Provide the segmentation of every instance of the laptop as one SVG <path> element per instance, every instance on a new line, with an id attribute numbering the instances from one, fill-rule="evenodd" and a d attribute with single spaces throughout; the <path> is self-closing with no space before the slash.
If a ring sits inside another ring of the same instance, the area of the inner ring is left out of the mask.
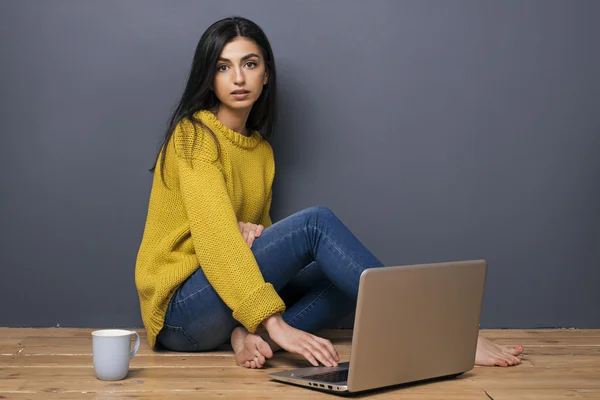
<path id="1" fill-rule="evenodd" d="M 349 394 L 404 384 L 455 377 L 474 368 L 481 309 L 488 263 L 484 260 L 463 261 L 365 269 L 360 278 L 350 357 L 348 362 L 338 363 L 338 367 L 310 367 L 270 373 L 269 377 L 274 380 L 319 390 L 341 394 Z"/>

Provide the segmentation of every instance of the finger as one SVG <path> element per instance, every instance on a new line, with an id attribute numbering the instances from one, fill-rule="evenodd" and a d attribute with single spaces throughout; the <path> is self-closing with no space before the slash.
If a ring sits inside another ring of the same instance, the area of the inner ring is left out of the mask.
<path id="1" fill-rule="evenodd" d="M 253 240 L 256 236 L 255 231 L 256 233 L 256 227 L 250 227 L 248 231 L 249 233 L 249 238 L 250 236 Z"/>
<path id="2" fill-rule="evenodd" d="M 249 242 L 250 232 L 249 234 L 249 229 L 248 225 L 244 225 L 243 232 L 242 230 L 242 234 L 244 238 L 248 245 L 252 244 Z"/>
<path id="3" fill-rule="evenodd" d="M 331 356 L 336 362 L 340 360 L 340 356 L 330 340 L 319 338 L 319 340 L 325 347 Z"/>
<path id="4" fill-rule="evenodd" d="M 242 222 L 239 223 L 240 227 L 240 232 L 245 236 L 247 235 L 248 227 L 246 223 Z"/>
<path id="5" fill-rule="evenodd" d="M 318 362 L 312 354 L 308 349 L 305 348 L 301 351 L 298 352 L 303 355 L 313 366 L 317 367 L 319 364 Z"/>
<path id="6" fill-rule="evenodd" d="M 319 352 L 325 362 L 322 363 L 328 367 L 332 367 L 337 366 L 337 363 L 327 349 L 322 343 L 315 341 L 311 344 L 314 350 Z"/>
<path id="7" fill-rule="evenodd" d="M 329 340 L 315 336 L 315 340 L 316 340 L 322 344 L 327 350 L 331 356 L 336 362 L 339 361 L 339 355 L 336 350 L 332 343 Z"/>
<path id="8" fill-rule="evenodd" d="M 328 362 L 329 366 L 337 366 L 337 362 L 334 358 L 333 352 L 332 354 L 329 349 L 322 340 L 316 340 L 318 339 L 322 339 L 315 336 L 312 336 L 311 340 L 312 339 L 311 343 L 313 347 L 318 349 L 321 352 Z"/>
<path id="9" fill-rule="evenodd" d="M 305 342 L 304 345 L 307 350 L 320 362 L 324 365 L 328 367 L 332 366 L 328 360 L 328 357 L 325 356 L 324 352 L 322 352 L 320 348 L 314 346 L 309 342 Z"/>
<path id="10" fill-rule="evenodd" d="M 335 350 L 333 350 L 327 346 L 327 340 L 325 340 L 325 342 L 318 341 L 321 350 L 331 365 L 333 367 L 337 367 L 337 361 L 335 358 Z"/>
<path id="11" fill-rule="evenodd" d="M 247 234 L 249 229 L 248 225 L 245 223 L 243 223 L 242 229 L 242 233 L 245 234 Z"/>
<path id="12" fill-rule="evenodd" d="M 259 224 L 257 227 L 256 231 L 255 236 L 258 237 L 261 235 L 264 229 L 264 226 Z"/>
<path id="13" fill-rule="evenodd" d="M 246 240 L 250 248 L 251 246 L 252 248 L 252 244 L 255 238 L 255 229 L 252 225 L 248 226 L 248 227 Z"/>

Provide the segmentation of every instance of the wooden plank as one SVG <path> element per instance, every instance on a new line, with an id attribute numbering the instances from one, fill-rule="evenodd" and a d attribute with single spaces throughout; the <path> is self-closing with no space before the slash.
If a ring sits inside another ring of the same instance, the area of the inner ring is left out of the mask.
<path id="1" fill-rule="evenodd" d="M 0 354 L 6 355 L 15 353 L 23 347 L 24 354 L 91 354 L 91 333 L 94 329 L 48 328 L 37 329 L 29 328 L 22 328 L 14 329 L 0 328 Z M 483 330 L 482 334 L 500 344 L 509 345 L 520 344 L 530 351 L 535 348 L 557 346 L 563 347 L 592 346 L 600 346 L 600 330 L 589 330 L 585 331 L 571 330 L 545 331 L 528 331 L 506 332 L 502 330 L 498 331 L 487 331 Z M 351 346 L 351 330 L 340 330 L 338 331 L 322 331 L 323 336 L 331 339 L 336 346 L 346 345 Z M 145 338 L 145 333 L 142 329 L 140 332 L 142 339 L 139 354 L 156 354 L 154 350 L 150 349 Z M 171 351 L 164 354 L 169 356 Z"/>
<path id="2" fill-rule="evenodd" d="M 539 347 L 526 347 L 524 350 L 524 354 L 529 355 L 536 355 L 559 356 L 565 355 L 566 356 L 583 356 L 587 355 L 592 356 L 600 356 L 600 346 L 541 346 Z"/>
<path id="3" fill-rule="evenodd" d="M 207 400 L 238 400 L 245 397 L 244 392 L 208 392 L 198 391 L 193 393 L 178 392 L 174 394 L 162 392 L 151 393 L 143 392 L 128 394 L 107 392 L 103 393 L 60 393 L 60 399 L 69 400 L 103 399 L 110 400 L 121 399 L 154 400 L 162 400 L 173 394 L 179 400 L 196 400 L 200 399 Z M 591 399 L 597 400 L 600 396 L 600 392 L 578 392 L 571 390 L 554 390 L 538 389 L 527 394 L 520 391 L 511 391 L 496 393 L 491 397 L 495 400 L 538 400 Z M 457 394 L 433 392 L 423 393 L 407 393 L 400 390 L 383 394 L 376 393 L 367 395 L 369 399 L 430 400 L 490 400 L 482 390 L 465 391 Z M 312 399 L 332 399 L 332 395 L 319 393 L 312 390 L 298 389 L 294 392 L 285 392 L 285 399 L 295 400 Z M 0 395 L 0 399 L 29 400 L 44 400 L 49 398 L 50 393 L 12 393 L 4 396 Z M 254 394 L 259 398 L 268 400 L 272 399 L 277 400 L 282 399 L 282 392 L 270 393 L 258 393 L 248 392 L 250 396 Z"/>
<path id="4" fill-rule="evenodd" d="M 235 366 L 233 354 L 227 346 L 215 352 L 178 353 L 166 351 L 158 352 L 148 348 L 143 330 L 138 330 L 142 337 L 141 351 L 132 361 L 130 374 L 125 380 L 116 382 L 103 382 L 96 379 L 93 370 L 91 352 L 91 329 L 52 328 L 40 329 L 0 329 L 0 350 L 6 349 L 6 355 L 0 357 L 0 399 L 39 399 L 53 397 L 64 399 L 111 399 L 134 398 L 138 399 L 189 398 L 226 399 L 243 397 L 272 399 L 289 398 L 293 399 L 332 398 L 330 395 L 272 381 L 267 377 L 268 372 L 308 365 L 301 356 L 278 352 L 267 368 L 262 370 L 249 370 Z M 552 399 L 566 398 L 583 399 L 600 398 L 600 330 L 558 330 L 490 331 L 483 330 L 482 334 L 498 343 L 525 345 L 524 360 L 520 366 L 505 368 L 476 367 L 455 380 L 408 386 L 375 392 L 368 397 L 377 399 L 489 399 L 488 394 L 495 400 L 510 399 Z M 332 339 L 344 361 L 350 356 L 351 330 L 323 331 L 322 336 Z"/>
<path id="5" fill-rule="evenodd" d="M 60 400 L 80 400 L 93 399 L 120 400 L 124 398 L 142 400 L 163 400 L 172 396 L 178 400 L 239 400 L 245 398 L 272 400 L 287 399 L 291 400 L 320 399 L 329 400 L 337 398 L 331 395 L 308 389 L 300 388 L 290 388 L 289 390 L 272 392 L 254 391 L 214 391 L 172 392 L 136 392 L 132 393 L 112 392 L 88 392 L 82 393 L 76 392 L 70 393 L 60 392 Z M 483 390 L 466 388 L 456 393 L 450 393 L 446 390 L 430 390 L 418 393 L 408 391 L 404 389 L 397 389 L 389 391 L 373 392 L 368 394 L 368 399 L 387 400 L 397 399 L 402 400 L 488 400 Z M 18 400 L 44 400 L 50 397 L 51 393 L 44 392 L 40 393 L 12 393 L 4 395 L 0 394 L 0 399 L 7 398 Z M 581 397 L 570 397 L 578 400 Z"/>
<path id="6" fill-rule="evenodd" d="M 114 329 L 112 328 L 52 328 L 12 328 L 0 327 L 0 338 L 10 338 L 41 337 L 90 337 L 92 332 L 99 329 Z M 318 333 L 318 335 L 329 338 L 338 339 L 352 339 L 352 329 L 340 329 L 338 330 L 324 330 Z M 117 329 L 135 330 L 143 340 L 147 337 L 145 329 L 137 327 L 135 328 L 113 328 Z"/>
<path id="7" fill-rule="evenodd" d="M 22 351 L 23 347 L 16 339 L 13 343 L 0 344 L 0 357 L 3 356 L 9 356 L 17 354 L 21 351 Z"/>
<path id="8" fill-rule="evenodd" d="M 21 350 L 21 355 L 92 355 L 92 339 L 87 337 L 64 338 L 60 337 L 27 337 L 20 341 L 16 341 L 4 348 L 2 355 L 11 355 Z M 564 339 L 559 343 L 543 344 L 539 341 L 534 343 L 523 344 L 526 354 L 547 354 L 555 349 L 566 354 L 578 354 L 582 351 L 587 352 L 591 348 L 596 348 L 595 353 L 600 353 L 600 345 L 595 345 L 593 341 L 583 338 L 570 341 Z M 220 350 L 208 352 L 185 352 L 157 351 L 150 348 L 147 343 L 142 341 L 138 353 L 139 355 L 173 356 L 183 355 L 192 356 L 234 356 L 229 346 L 223 346 Z M 335 338 L 332 342 L 340 354 L 350 354 L 351 343 L 339 342 Z M 583 347 L 581 351 L 576 348 Z"/>
<path id="9" fill-rule="evenodd" d="M 600 390 L 592 389 L 576 390 L 578 389 L 560 389 L 532 388 L 526 390 L 516 389 L 511 389 L 507 383 L 508 388 L 488 390 L 488 394 L 495 400 L 564 400 L 565 398 L 570 399 L 600 399 Z M 489 400 L 489 398 L 484 397 L 483 400 Z"/>
<path id="10" fill-rule="evenodd" d="M 17 342 L 23 347 L 22 354 L 25 355 L 92 355 L 92 337 L 75 337 L 60 337 L 44 336 L 42 337 L 28 336 Z M 190 356 L 228 355 L 233 357 L 233 353 L 230 346 L 225 345 L 219 350 L 208 352 L 186 352 L 158 351 L 150 348 L 147 341 L 141 340 L 140 347 L 138 351 L 138 355 L 152 355 L 171 356 L 184 354 Z M 349 352 L 350 344 L 343 341 L 334 340 L 332 342 L 340 352 L 345 351 Z"/>
<path id="11" fill-rule="evenodd" d="M 197 356 L 192 357 L 177 355 L 166 357 L 150 355 L 136 355 L 131 362 L 131 367 L 153 368 L 241 368 L 236 365 L 233 357 L 228 355 L 218 356 L 219 355 L 205 357 Z M 6 367 L 15 368 L 19 367 L 38 368 L 91 367 L 93 360 L 91 355 L 36 355 L 30 356 L 26 355 L 18 357 L 0 357 L 0 367 Z M 284 352 L 277 352 L 273 358 L 267 361 L 266 367 L 297 368 L 310 366 L 303 356 Z M 522 360 L 521 367 L 534 367 L 549 364 L 559 366 L 565 362 L 547 360 L 554 356 L 546 356 L 538 361 L 531 361 L 531 356 L 525 356 Z M 580 356 L 581 359 L 572 358 L 576 366 L 595 366 L 600 362 L 600 358 L 595 358 L 587 356 Z M 340 362 L 350 361 L 349 355 L 342 353 Z"/>
<path id="12" fill-rule="evenodd" d="M 280 369 L 251 370 L 240 368 L 225 368 L 150 369 L 132 368 L 127 378 L 123 380 L 114 382 L 104 382 L 96 379 L 92 368 L 0 368 L 0 393 L 9 392 L 83 392 L 87 391 L 136 392 L 159 391 L 188 392 L 200 390 L 207 391 L 229 391 L 233 389 L 237 390 L 262 391 L 288 391 L 294 387 L 273 381 L 268 378 L 267 373 Z M 420 385 L 422 389 L 427 388 L 433 390 L 437 387 L 446 390 L 450 387 L 469 387 L 464 380 L 457 379 L 452 381 L 435 382 L 425 385 Z M 409 389 L 420 391 L 418 387 Z"/>
<path id="13" fill-rule="evenodd" d="M 217 355 L 204 357 L 196 356 L 175 355 L 171 357 L 167 357 L 151 355 L 145 356 L 136 355 L 131 361 L 131 367 L 150 368 L 243 368 L 236 365 L 233 356 L 225 355 L 221 356 Z M 93 363 L 93 359 L 91 355 L 76 355 L 72 356 L 58 355 L 48 355 L 28 356 L 22 356 L 0 357 L 0 367 L 15 368 L 21 367 L 32 368 L 71 368 L 75 367 L 84 368 L 92 367 Z M 267 361 L 267 366 L 275 368 L 279 367 L 284 368 L 296 368 L 310 366 L 308 362 L 300 355 L 283 352 L 277 352 L 273 358 Z M 341 362 L 349 361 L 349 357 L 342 357 Z"/>
<path id="14" fill-rule="evenodd" d="M 482 329 L 480 332 L 485 336 L 492 339 L 504 339 L 515 340 L 540 337 L 554 339 L 582 337 L 595 338 L 600 339 L 600 329 Z M 92 331 L 104 328 L 0 328 L 0 338 L 49 337 L 89 337 Z M 332 330 L 328 329 L 318 333 L 318 335 L 331 339 L 352 339 L 352 329 L 346 329 Z M 135 330 L 142 338 L 146 338 L 146 333 L 144 328 L 135 327 L 137 328 L 114 328 L 121 329 Z"/>
<path id="15" fill-rule="evenodd" d="M 510 346 L 513 345 L 522 345 L 526 347 L 557 346 L 600 346 L 600 337 L 588 335 L 579 335 L 573 334 L 571 337 L 567 336 L 555 336 L 550 334 L 541 336 L 531 336 L 497 337 L 488 334 L 482 333 L 483 336 L 498 344 Z"/>
<path id="16" fill-rule="evenodd" d="M 583 336 L 600 338 L 600 329 L 481 329 L 480 331 L 484 336 L 492 338 L 508 338 L 510 339 L 515 338 L 538 337 L 540 336 L 545 337 L 549 337 L 566 338 Z"/>
<path id="17" fill-rule="evenodd" d="M 550 355 L 529 355 L 525 357 L 534 367 L 541 368 L 582 368 L 586 367 L 600 369 L 600 356 L 580 355 L 566 355 L 562 356 Z"/>
<path id="18" fill-rule="evenodd" d="M 567 336 L 576 335 L 600 337 L 600 329 L 564 329 L 561 328 L 557 329 L 481 329 L 481 333 L 495 337 L 520 337 L 534 335 L 540 335 L 544 336 L 549 335 Z M 37 336 L 55 336 L 57 332 L 63 332 L 69 335 L 76 336 L 87 336 L 93 331 L 99 329 L 121 329 L 136 330 L 140 335 L 145 337 L 146 333 L 143 327 L 129 327 L 105 328 L 101 327 L 95 328 L 57 328 L 52 327 L 48 328 L 0 328 L 0 334 L 5 331 L 18 332 L 29 332 Z M 332 338 L 352 338 L 352 329 L 326 329 L 319 332 L 319 335 Z"/>
<path id="19" fill-rule="evenodd" d="M 89 337 L 93 331 L 101 328 L 57 328 L 52 327 L 48 328 L 0 328 L 0 337 L 5 338 L 12 338 L 16 337 L 20 338 L 31 337 Z M 115 329 L 120 329 L 135 330 L 142 337 L 146 338 L 146 333 L 143 328 L 113 328 Z M 109 329 L 114 329 L 112 328 L 106 328 Z"/>
<path id="20" fill-rule="evenodd" d="M 97 380 L 91 367 L 85 368 L 0 368 L 0 391 L 33 391 L 52 390 L 59 391 L 67 389 L 80 391 L 106 389 L 125 391 L 174 390 L 226 390 L 236 387 L 254 390 L 275 390 L 284 388 L 268 379 L 267 373 L 281 370 L 281 368 L 273 368 L 258 370 L 250 370 L 242 368 L 131 368 L 128 378 L 121 381 L 108 383 Z M 596 368 L 522 368 L 518 367 L 501 368 L 477 367 L 455 380 L 451 381 L 434 382 L 423 386 L 455 385 L 502 389 L 508 385 L 515 389 L 528 389 L 537 387 L 563 389 L 600 389 L 600 371 Z"/>
<path id="21" fill-rule="evenodd" d="M 476 367 L 477 373 L 473 376 L 466 376 L 465 379 L 470 383 L 486 389 L 494 397 L 492 393 L 495 389 L 500 389 L 504 390 L 508 388 L 516 390 L 525 393 L 537 388 L 543 388 L 549 390 L 553 390 L 566 389 L 570 390 L 585 389 L 600 389 L 599 372 L 597 368 L 523 368 L 516 367 L 506 368 L 496 368 Z M 520 398 L 518 395 L 512 398 Z"/>

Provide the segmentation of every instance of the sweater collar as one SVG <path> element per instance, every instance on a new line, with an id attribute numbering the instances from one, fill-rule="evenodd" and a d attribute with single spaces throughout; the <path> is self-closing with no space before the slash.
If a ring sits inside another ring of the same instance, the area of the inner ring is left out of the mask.
<path id="1" fill-rule="evenodd" d="M 232 130 L 226 126 L 211 112 L 207 110 L 202 110 L 196 113 L 196 117 L 197 117 L 217 134 L 220 134 L 239 147 L 244 148 L 255 148 L 262 139 L 262 137 L 259 132 L 255 130 L 251 131 L 251 135 L 247 137 Z"/>

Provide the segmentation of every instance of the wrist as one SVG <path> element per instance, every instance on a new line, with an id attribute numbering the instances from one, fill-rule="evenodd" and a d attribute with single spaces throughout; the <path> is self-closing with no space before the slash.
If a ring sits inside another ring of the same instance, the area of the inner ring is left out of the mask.
<path id="1" fill-rule="evenodd" d="M 262 321 L 262 324 L 268 332 L 273 331 L 271 330 L 275 329 L 285 323 L 280 313 L 276 313 L 266 318 Z"/>

